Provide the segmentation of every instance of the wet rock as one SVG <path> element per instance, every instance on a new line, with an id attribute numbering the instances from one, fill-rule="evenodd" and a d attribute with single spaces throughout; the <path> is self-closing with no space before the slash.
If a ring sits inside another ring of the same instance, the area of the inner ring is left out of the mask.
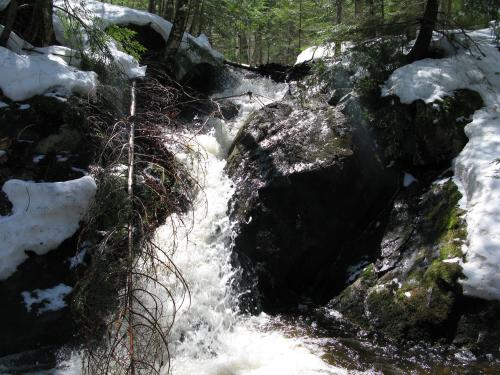
<path id="1" fill-rule="evenodd" d="M 461 248 L 466 242 L 466 231 L 463 213 L 457 205 L 461 196 L 451 179 L 428 187 L 416 184 L 400 192 L 395 202 L 381 245 L 381 254 L 377 261 L 365 268 L 356 281 L 329 303 L 329 308 L 340 311 L 347 318 L 365 329 L 380 332 L 393 339 L 405 341 L 425 341 L 431 343 L 452 343 L 478 349 L 479 335 L 489 343 L 489 351 L 500 343 L 497 335 L 481 334 L 492 322 L 496 333 L 500 324 L 498 318 L 486 323 L 486 316 L 493 317 L 499 303 L 485 302 L 478 304 L 463 296 L 459 280 L 462 276 L 460 262 L 465 258 Z"/>
<path id="2" fill-rule="evenodd" d="M 304 297 L 320 301 L 333 295 L 349 277 L 349 267 L 376 253 L 385 211 L 398 184 L 397 176 L 386 169 L 378 157 L 368 131 L 363 126 L 349 121 L 342 113 L 323 102 L 310 101 L 306 104 L 294 102 L 269 105 L 253 115 L 239 133 L 230 149 L 227 170 L 236 182 L 236 192 L 231 203 L 231 217 L 236 223 L 235 249 L 241 262 L 256 274 L 264 308 L 271 309 L 294 305 Z"/>
<path id="3" fill-rule="evenodd" d="M 471 120 L 471 115 L 483 106 L 483 101 L 477 92 L 466 90 L 458 90 L 454 95 L 431 103 L 426 103 L 420 100 L 408 105 L 401 104 L 398 97 L 390 97 L 382 98 L 376 102 L 376 108 L 372 108 L 370 116 L 372 125 L 376 129 L 386 156 L 399 163 L 401 167 L 416 174 L 423 173 L 428 169 L 442 170 L 449 166 L 452 159 L 457 156 L 467 142 L 467 138 L 464 132 L 464 128 Z"/>
<path id="4" fill-rule="evenodd" d="M 65 181 L 82 177 L 82 171 L 87 168 L 91 150 L 87 142 L 85 124 L 82 106 L 79 99 L 74 97 L 64 101 L 51 97 L 37 96 L 22 103 L 12 103 L 7 107 L 0 109 L 0 147 L 5 153 L 5 157 L 0 164 L 0 188 L 8 179 L 19 179 L 37 181 Z M 2 308 L 0 314 L 0 356 L 27 350 L 36 350 L 46 346 L 58 345 L 69 342 L 74 333 L 74 323 L 69 308 L 53 311 L 48 311 L 38 314 L 38 308 L 27 311 L 22 294 L 37 289 L 50 289 L 62 283 L 73 287 L 76 281 L 76 269 L 70 269 L 68 258 L 74 256 L 77 251 L 78 237 L 75 235 L 47 254 L 39 257 L 29 249 L 25 249 L 29 257 L 12 276 L 5 280 L 0 281 L 0 297 L 2 301 Z M 11 214 L 12 204 L 3 193 L 0 193 L 0 216 Z"/>
<path id="5" fill-rule="evenodd" d="M 2 334 L 2 340 L 0 340 L 0 357 L 10 354 L 29 350 L 33 350 L 52 345 L 61 345 L 70 342 L 74 334 L 75 324 L 68 307 L 55 311 L 47 311 L 40 313 L 38 308 L 34 308 L 29 312 L 26 306 L 22 294 L 37 289 L 47 289 L 52 288 L 61 283 L 72 286 L 76 283 L 76 269 L 70 269 L 70 257 L 74 256 L 77 248 L 77 235 L 63 242 L 60 247 L 42 256 L 32 253 L 28 260 L 19 266 L 17 272 L 7 279 L 0 281 L 0 295 L 2 299 L 2 310 L 0 314 L 0 330 Z"/>

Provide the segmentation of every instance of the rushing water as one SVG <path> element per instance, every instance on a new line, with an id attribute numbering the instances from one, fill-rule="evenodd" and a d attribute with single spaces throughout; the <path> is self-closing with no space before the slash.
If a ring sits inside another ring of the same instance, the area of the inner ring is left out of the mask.
<path id="1" fill-rule="evenodd" d="M 204 374 L 208 375 L 259 374 L 265 375 L 278 374 L 342 374 L 347 372 L 328 364 L 321 359 L 322 352 L 317 346 L 306 343 L 300 337 L 292 338 L 287 336 L 284 331 L 276 328 L 272 318 L 263 314 L 252 317 L 238 313 L 238 289 L 231 284 L 238 282 L 238 270 L 233 268 L 230 260 L 232 244 L 232 227 L 228 215 L 228 204 L 233 192 L 233 183 L 224 172 L 226 152 L 237 131 L 251 112 L 266 103 L 282 98 L 288 87 L 260 78 L 247 79 L 240 77 L 239 84 L 215 96 L 228 96 L 237 95 L 251 91 L 254 95 L 235 98 L 235 102 L 240 105 L 240 114 L 231 121 L 217 121 L 210 132 L 195 137 L 192 141 L 194 152 L 198 157 L 191 155 L 177 155 L 193 170 L 203 188 L 197 199 L 193 212 L 179 220 L 193 225 L 180 225 L 176 233 L 177 249 L 173 257 L 174 262 L 181 271 L 189 286 L 192 304 L 184 304 L 179 311 L 171 334 L 172 356 L 172 371 L 173 375 Z M 173 238 L 172 225 L 167 225 L 159 229 L 158 238 L 164 247 L 169 247 Z M 175 280 L 171 279 L 167 282 L 172 286 Z M 181 293 L 181 286 L 173 288 Z"/>
<path id="2" fill-rule="evenodd" d="M 246 293 L 238 288 L 239 271 L 231 262 L 233 229 L 228 214 L 228 205 L 234 189 L 234 184 L 224 171 L 228 146 L 251 112 L 268 103 L 281 99 L 287 91 L 287 86 L 259 77 L 248 78 L 237 73 L 238 83 L 214 97 L 239 95 L 250 91 L 255 94 L 251 97 L 243 95 L 232 100 L 240 106 L 239 115 L 231 121 L 213 120 L 208 130 L 205 123 L 193 124 L 193 131 L 181 136 L 191 145 L 191 152 L 177 152 L 177 158 L 187 166 L 202 188 L 190 213 L 182 216 L 173 216 L 157 233 L 157 243 L 166 249 L 177 248 L 171 258 L 180 270 L 189 287 L 190 299 L 181 282 L 171 273 L 162 275 L 162 282 L 169 286 L 178 310 L 169 338 L 172 363 L 171 372 L 175 375 L 295 375 L 338 374 L 499 374 L 480 366 L 472 365 L 466 353 L 460 359 L 455 352 L 446 362 L 441 353 L 432 353 L 425 349 L 403 353 L 397 348 L 386 345 L 375 346 L 369 337 L 341 337 L 334 337 L 317 326 L 313 315 L 275 317 L 264 314 L 253 316 L 240 313 L 238 309 L 239 293 Z M 79 375 L 79 362 L 78 356 L 62 364 L 66 368 L 56 371 L 56 375 Z M 171 316 L 166 315 L 164 324 L 168 326 Z"/>

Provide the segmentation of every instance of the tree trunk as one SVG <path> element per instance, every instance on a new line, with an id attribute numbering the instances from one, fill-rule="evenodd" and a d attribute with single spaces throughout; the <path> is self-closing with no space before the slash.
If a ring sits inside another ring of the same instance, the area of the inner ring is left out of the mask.
<path id="1" fill-rule="evenodd" d="M 148 11 L 151 13 L 155 13 L 156 11 L 156 0 L 149 0 L 148 5 Z"/>
<path id="2" fill-rule="evenodd" d="M 439 0 L 427 0 L 427 1 L 424 13 L 420 23 L 420 30 L 415 44 L 409 54 L 408 57 L 409 62 L 413 62 L 422 59 L 426 57 L 432 38 L 433 32 L 436 26 L 439 7 Z"/>
<path id="3" fill-rule="evenodd" d="M 360 16 L 361 16 L 362 10 L 362 0 L 354 0 L 354 5 L 355 7 L 354 11 L 356 18 Z"/>
<path id="4" fill-rule="evenodd" d="M 303 9 L 303 0 L 299 0 L 299 21 L 298 40 L 298 48 L 299 52 L 301 50 L 302 42 L 302 27 Z"/>
<path id="5" fill-rule="evenodd" d="M 52 6 L 52 0 L 36 0 L 34 3 L 31 24 L 26 35 L 27 41 L 36 46 L 44 47 L 49 45 L 54 39 L 54 33 L 52 19 L 52 15 L 53 11 Z"/>
<path id="6" fill-rule="evenodd" d="M 162 16 L 163 16 L 163 18 L 172 22 L 174 21 L 174 17 L 175 9 L 174 5 L 173 0 L 165 0 L 165 3 Z"/>
<path id="7" fill-rule="evenodd" d="M 189 14 L 188 0 L 177 0 L 177 5 L 172 29 L 170 33 L 166 44 L 165 53 L 165 59 L 172 69 L 175 60 L 175 56 L 179 49 L 181 44 L 185 29 L 187 18 Z"/>
<path id="8" fill-rule="evenodd" d="M 201 17 L 202 1 L 200 0 L 194 0 L 192 5 L 193 9 L 193 14 L 191 24 L 189 29 L 190 34 L 197 36 L 197 33 L 199 29 L 199 26 Z"/>
<path id="9" fill-rule="evenodd" d="M 4 28 L 0 36 L 0 46 L 6 47 L 16 19 L 18 8 L 18 0 L 11 0 L 10 4 L 8 9 L 4 21 L 3 19 Z"/>
<path id="10" fill-rule="evenodd" d="M 343 9 L 343 0 L 336 0 L 336 22 L 337 24 L 341 24 L 342 23 Z"/>

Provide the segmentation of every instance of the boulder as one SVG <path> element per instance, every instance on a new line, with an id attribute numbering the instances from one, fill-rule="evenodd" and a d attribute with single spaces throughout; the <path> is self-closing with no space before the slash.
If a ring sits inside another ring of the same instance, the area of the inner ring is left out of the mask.
<path id="1" fill-rule="evenodd" d="M 325 311 L 336 310 L 345 318 L 364 329 L 380 332 L 389 338 L 403 342 L 412 341 L 424 341 L 430 343 L 454 344 L 471 350 L 478 355 L 495 352 L 500 344 L 500 320 L 494 316 L 499 312 L 500 304 L 496 302 L 479 301 L 464 297 L 459 280 L 462 276 L 460 263 L 465 258 L 462 250 L 466 242 L 466 229 L 462 210 L 457 206 L 461 195 L 451 178 L 427 187 L 417 183 L 401 191 L 396 198 L 381 245 L 381 255 L 375 262 L 362 269 L 356 277 L 356 281 L 331 301 Z"/>
<path id="2" fill-rule="evenodd" d="M 410 104 L 401 104 L 399 98 L 393 96 L 378 99 L 371 110 L 371 120 L 373 126 L 377 131 L 378 137 L 387 158 L 395 161 L 403 168 L 417 175 L 420 171 L 445 169 L 450 166 L 451 160 L 459 154 L 468 141 L 463 128 L 471 121 L 471 115 L 483 106 L 483 101 L 477 92 L 469 90 L 458 90 L 454 95 L 431 103 L 418 100 Z"/>
<path id="3" fill-rule="evenodd" d="M 22 103 L 9 102 L 7 106 L 0 109 L 0 148 L 3 152 L 3 156 L 0 160 L 0 189 L 7 180 L 14 179 L 30 180 L 37 182 L 67 181 L 82 177 L 82 171 L 88 166 L 91 151 L 86 136 L 83 105 L 80 98 L 72 97 L 65 101 L 46 96 L 36 96 Z M 29 312 L 27 308 L 22 293 L 50 289 L 62 284 L 73 287 L 77 280 L 77 268 L 70 268 L 70 257 L 74 256 L 78 248 L 78 234 L 62 242 L 60 246 L 44 255 L 37 255 L 29 248 L 25 250 L 29 258 L 19 266 L 17 271 L 5 280 L 0 280 L 0 296 L 2 303 L 0 326 L 1 337 L 0 344 L 0 357 L 13 353 L 35 349 L 37 355 L 27 357 L 21 361 L 23 366 L 34 366 L 41 361 L 39 356 L 49 355 L 58 346 L 70 342 L 75 332 L 75 323 L 70 310 L 66 307 L 55 311 L 41 311 L 47 300 L 34 304 Z M 12 215 L 12 204 L 3 192 L 0 195 L 0 216 Z M 70 294 L 64 300 L 69 304 Z"/>
<path id="4" fill-rule="evenodd" d="M 236 183 L 236 190 L 230 205 L 230 212 L 236 228 L 235 249 L 239 263 L 243 265 L 249 275 L 255 275 L 263 309 L 269 310 L 294 306 L 304 298 L 320 302 L 333 295 L 343 287 L 349 276 L 349 267 L 376 256 L 384 220 L 384 213 L 391 201 L 399 182 L 398 174 L 385 168 L 375 149 L 373 140 L 365 127 L 352 122 L 339 111 L 327 105 L 326 101 L 306 102 L 291 101 L 269 105 L 254 113 L 240 131 L 229 151 L 227 171 Z"/>

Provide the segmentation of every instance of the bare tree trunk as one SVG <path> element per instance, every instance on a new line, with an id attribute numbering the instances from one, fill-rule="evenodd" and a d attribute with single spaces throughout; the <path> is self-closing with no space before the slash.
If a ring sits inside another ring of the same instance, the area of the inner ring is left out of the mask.
<path id="1" fill-rule="evenodd" d="M 4 28 L 0 36 L 0 46 L 6 47 L 16 19 L 18 8 L 18 0 L 11 0 L 9 7 L 6 14 L 5 19 L 3 22 Z"/>
<path id="2" fill-rule="evenodd" d="M 193 8 L 193 14 L 190 27 L 189 29 L 190 34 L 197 36 L 197 31 L 199 34 L 199 26 L 201 19 L 202 1 L 200 0 L 193 0 L 192 6 Z"/>
<path id="3" fill-rule="evenodd" d="M 174 0 L 165 0 L 165 3 L 163 11 L 163 18 L 168 20 L 172 22 L 174 21 L 175 5 L 173 1 Z"/>
<path id="4" fill-rule="evenodd" d="M 410 52 L 408 56 L 408 61 L 413 62 L 425 58 L 429 48 L 432 39 L 432 35 L 434 30 L 436 26 L 439 7 L 439 0 L 427 0 L 427 1 L 424 13 L 420 23 L 421 25 L 419 33 L 415 44 Z"/>
<path id="5" fill-rule="evenodd" d="M 34 1 L 31 25 L 26 34 L 26 40 L 36 46 L 42 46 L 40 47 L 48 46 L 54 39 L 54 33 L 52 19 L 52 15 L 53 11 L 52 6 L 52 0 L 37 0 Z"/>
<path id="6" fill-rule="evenodd" d="M 177 0 L 177 5 L 172 29 L 170 33 L 166 44 L 165 53 L 165 59 L 170 66 L 173 67 L 173 63 L 176 55 L 180 47 L 183 37 L 185 29 L 187 18 L 189 14 L 188 0 Z"/>
<path id="7" fill-rule="evenodd" d="M 299 52 L 301 50 L 302 42 L 302 27 L 303 9 L 303 0 L 299 0 L 299 21 L 298 40 L 298 48 Z"/>
<path id="8" fill-rule="evenodd" d="M 249 63 L 248 42 L 247 37 L 244 32 L 240 32 L 238 35 L 239 53 L 239 61 L 242 63 L 247 64 Z"/>
<path id="9" fill-rule="evenodd" d="M 336 22 L 337 24 L 341 24 L 342 23 L 343 9 L 343 0 L 336 0 Z"/>
<path id="10" fill-rule="evenodd" d="M 151 13 L 155 13 L 156 11 L 156 0 L 149 0 L 148 5 L 148 11 Z"/>
<path id="11" fill-rule="evenodd" d="M 354 5 L 355 7 L 354 12 L 356 17 L 357 17 L 361 16 L 362 12 L 362 0 L 354 0 Z"/>

